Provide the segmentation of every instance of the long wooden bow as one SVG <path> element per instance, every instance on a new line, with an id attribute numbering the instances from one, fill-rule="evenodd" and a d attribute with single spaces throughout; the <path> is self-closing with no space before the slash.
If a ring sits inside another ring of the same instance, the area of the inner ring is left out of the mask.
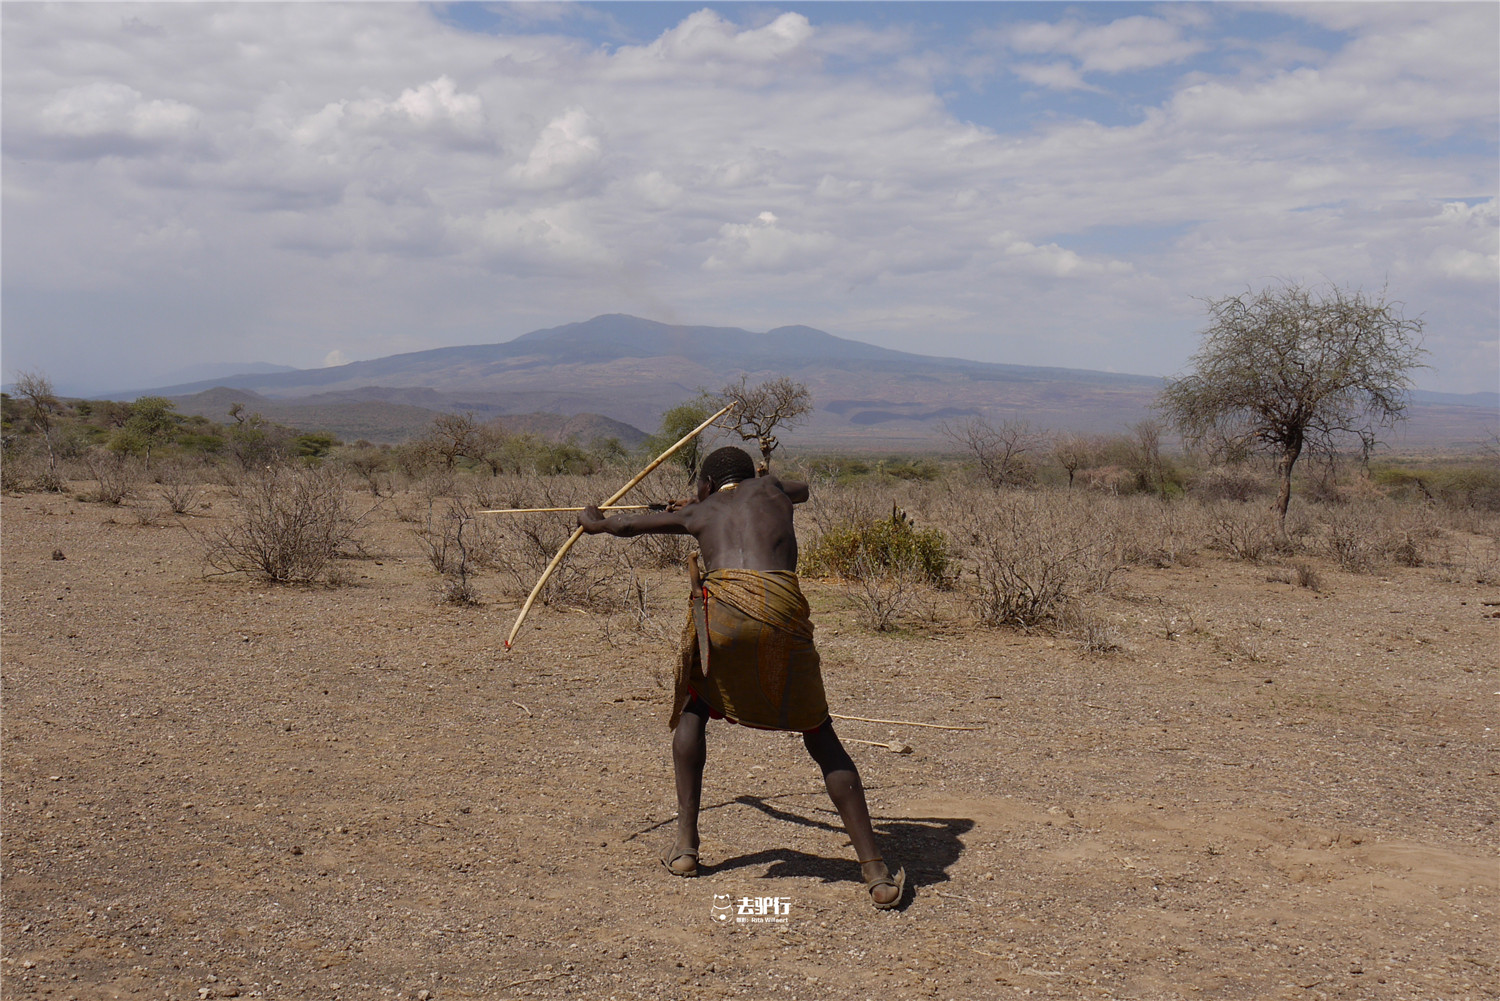
<path id="1" fill-rule="evenodd" d="M 735 407 L 738 403 L 733 402 L 709 418 L 666 450 L 599 506 L 604 509 L 614 504 L 659 466 L 717 420 Z M 505 649 L 509 651 L 530 608 L 552 574 L 575 543 L 584 533 L 583 526 L 578 526 L 548 564 L 523 605 L 505 641 Z"/>

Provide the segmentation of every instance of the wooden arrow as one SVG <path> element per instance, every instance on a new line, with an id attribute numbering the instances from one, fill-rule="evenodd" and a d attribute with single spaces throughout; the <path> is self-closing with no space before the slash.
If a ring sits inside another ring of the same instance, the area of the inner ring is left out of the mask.
<path id="1" fill-rule="evenodd" d="M 598 507 L 602 509 L 614 504 L 659 466 L 717 420 L 738 405 L 735 401 L 730 404 L 698 426 L 661 454 L 614 494 Z M 575 543 L 585 533 L 581 524 L 570 536 L 547 566 L 523 605 L 505 641 L 506 651 L 510 650 L 524 620 L 536 598 L 552 574 Z"/>
<path id="2" fill-rule="evenodd" d="M 488 509 L 476 511 L 475 514 L 522 514 L 545 513 L 574 513 L 583 511 L 585 507 L 539 507 L 534 508 Z M 632 510 L 665 509 L 665 504 L 642 504 L 638 505 L 620 505 L 600 506 L 600 511 L 621 511 Z"/>

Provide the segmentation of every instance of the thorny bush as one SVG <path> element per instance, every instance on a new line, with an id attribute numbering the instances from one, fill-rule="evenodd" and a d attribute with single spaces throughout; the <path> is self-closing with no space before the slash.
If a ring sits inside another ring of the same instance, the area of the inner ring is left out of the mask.
<path id="1" fill-rule="evenodd" d="M 350 512 L 343 477 L 330 468 L 296 469 L 289 467 L 274 467 L 263 472 L 245 475 L 236 492 L 238 510 L 231 523 L 209 533 L 206 542 L 205 562 L 218 574 L 245 573 L 278 583 L 341 582 L 333 561 L 356 544 L 358 521 Z"/>

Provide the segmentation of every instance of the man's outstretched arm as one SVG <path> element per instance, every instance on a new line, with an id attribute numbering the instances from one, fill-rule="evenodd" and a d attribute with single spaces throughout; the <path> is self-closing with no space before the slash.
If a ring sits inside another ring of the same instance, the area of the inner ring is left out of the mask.
<path id="1" fill-rule="evenodd" d="M 682 513 L 678 511 L 653 512 L 637 517 L 618 515 L 605 518 L 596 505 L 590 505 L 578 514 L 578 524 L 588 534 L 609 534 L 616 537 L 628 538 L 644 534 L 689 534 Z"/>

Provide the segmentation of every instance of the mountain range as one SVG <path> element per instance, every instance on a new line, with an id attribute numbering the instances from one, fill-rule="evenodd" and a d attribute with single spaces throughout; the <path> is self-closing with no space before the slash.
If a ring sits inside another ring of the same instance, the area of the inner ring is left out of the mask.
<path id="1" fill-rule="evenodd" d="M 180 411 L 220 418 L 236 400 L 274 420 L 373 441 L 397 441 L 416 433 L 439 412 L 473 412 L 480 420 L 503 416 L 511 427 L 525 414 L 541 434 L 613 435 L 629 446 L 642 429 L 655 429 L 664 411 L 706 389 L 715 391 L 745 375 L 753 383 L 784 375 L 806 384 L 816 408 L 787 438 L 810 446 L 865 451 L 911 451 L 943 443 L 942 422 L 978 416 L 992 421 L 1025 420 L 1035 429 L 1115 434 L 1147 416 L 1164 380 L 1155 377 L 938 358 L 879 347 L 804 326 L 781 327 L 762 333 L 727 327 L 673 325 L 621 314 L 607 314 L 582 322 L 535 331 L 502 343 L 438 348 L 311 370 L 256 371 L 148 390 L 177 400 Z M 1500 419 L 1500 395 L 1482 393 L 1470 398 L 1421 393 L 1399 438 L 1411 445 L 1481 442 Z M 588 426 L 564 432 L 558 419 L 586 415 Z"/>

